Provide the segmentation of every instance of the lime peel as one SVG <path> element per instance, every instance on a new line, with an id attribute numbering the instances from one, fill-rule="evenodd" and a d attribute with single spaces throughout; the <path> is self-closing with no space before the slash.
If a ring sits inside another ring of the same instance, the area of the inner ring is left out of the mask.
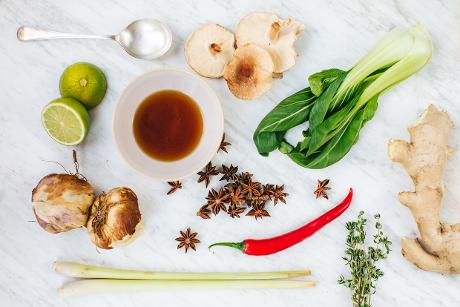
<path id="1" fill-rule="evenodd" d="M 74 98 L 83 104 L 87 109 L 91 109 L 100 104 L 106 94 L 107 86 L 107 80 L 102 70 L 94 64 L 83 62 L 79 62 L 73 64 L 66 68 L 61 76 L 59 84 L 60 92 L 62 97 Z"/>

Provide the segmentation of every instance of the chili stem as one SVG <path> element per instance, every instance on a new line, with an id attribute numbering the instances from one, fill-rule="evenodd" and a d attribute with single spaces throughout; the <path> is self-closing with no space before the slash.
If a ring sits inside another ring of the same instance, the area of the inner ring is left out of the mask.
<path id="1" fill-rule="evenodd" d="M 223 242 L 215 243 L 209 246 L 208 249 L 210 249 L 215 246 L 225 246 L 234 248 L 239 250 L 244 253 L 245 249 L 245 245 L 244 241 L 242 242 Z"/>

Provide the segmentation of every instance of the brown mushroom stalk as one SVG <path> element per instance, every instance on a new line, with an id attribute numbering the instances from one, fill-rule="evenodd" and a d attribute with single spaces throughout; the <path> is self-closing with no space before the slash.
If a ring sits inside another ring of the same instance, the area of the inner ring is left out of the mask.
<path id="1" fill-rule="evenodd" d="M 268 36 L 271 42 L 273 43 L 277 41 L 279 37 L 281 27 L 279 22 L 276 22 L 272 23 L 270 28 Z"/>

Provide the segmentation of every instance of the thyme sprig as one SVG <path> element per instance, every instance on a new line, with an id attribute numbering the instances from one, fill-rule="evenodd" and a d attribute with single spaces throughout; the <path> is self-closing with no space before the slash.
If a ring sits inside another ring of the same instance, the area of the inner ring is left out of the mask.
<path id="1" fill-rule="evenodd" d="M 374 215 L 375 226 L 376 232 L 373 238 L 374 245 L 366 248 L 365 244 L 366 238 L 366 232 L 365 228 L 367 220 L 364 216 L 364 212 L 360 211 L 357 221 L 351 221 L 345 224 L 348 232 L 346 240 L 346 246 L 345 255 L 343 258 L 350 269 L 351 278 L 346 278 L 342 275 L 337 282 L 343 285 L 350 289 L 351 294 L 354 307 L 367 307 L 371 306 L 371 295 L 375 293 L 377 280 L 384 275 L 383 271 L 379 269 L 376 265 L 378 261 L 386 258 L 390 252 L 391 243 L 388 238 L 383 232 L 379 214 Z"/>

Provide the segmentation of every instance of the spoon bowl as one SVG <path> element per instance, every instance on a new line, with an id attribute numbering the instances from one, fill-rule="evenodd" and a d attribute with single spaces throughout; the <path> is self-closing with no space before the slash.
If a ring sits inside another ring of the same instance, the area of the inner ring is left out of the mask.
<path id="1" fill-rule="evenodd" d="M 133 22 L 117 35 L 114 38 L 128 54 L 136 58 L 149 60 L 157 58 L 165 54 L 170 49 L 172 42 L 172 34 L 169 28 L 164 24 L 156 20 L 150 19 L 142 19 Z"/>

